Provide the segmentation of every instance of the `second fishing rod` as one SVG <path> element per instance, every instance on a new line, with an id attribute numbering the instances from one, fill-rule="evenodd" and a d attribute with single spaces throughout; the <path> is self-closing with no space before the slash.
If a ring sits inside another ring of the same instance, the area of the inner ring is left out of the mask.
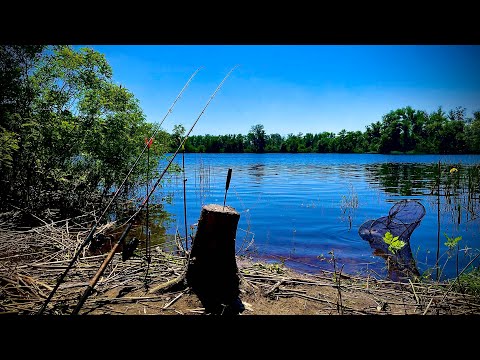
<path id="1" fill-rule="evenodd" d="M 183 139 L 158 178 L 140 205 L 137 211 L 123 224 L 121 226 L 127 225 L 122 234 L 105 259 L 95 275 L 90 281 L 72 314 L 75 315 L 79 312 L 86 300 L 93 290 L 96 284 L 105 270 L 107 266 L 113 258 L 116 251 L 123 242 L 131 228 L 134 220 L 135 220 L 147 203 L 172 163 L 178 153 L 185 143 L 190 134 L 210 103 L 211 102 L 226 80 L 238 65 L 236 65 L 228 72 L 209 99 L 193 124 Z"/>
<path id="2" fill-rule="evenodd" d="M 51 300 L 66 276 L 68 272 L 74 264 L 82 251 L 92 240 L 98 225 L 105 215 L 115 199 L 116 199 L 129 177 L 147 148 L 148 144 L 146 144 L 141 152 L 136 159 L 134 163 L 109 202 L 101 214 L 96 220 L 87 236 L 75 253 L 64 272 L 59 276 L 54 287 L 38 312 L 38 315 L 42 314 Z M 199 67 L 191 76 L 177 96 L 157 128 L 154 131 L 151 136 L 149 141 L 152 141 L 155 135 L 160 128 L 160 127 L 167 117 L 172 111 L 175 105 L 192 80 L 202 67 Z"/>

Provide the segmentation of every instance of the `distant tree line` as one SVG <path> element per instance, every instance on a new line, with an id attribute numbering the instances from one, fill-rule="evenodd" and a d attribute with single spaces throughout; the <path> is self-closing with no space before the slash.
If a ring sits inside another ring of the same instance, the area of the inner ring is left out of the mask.
<path id="1" fill-rule="evenodd" d="M 112 69 L 103 55 L 89 48 L 76 50 L 69 46 L 19 45 L 0 45 L 0 212 L 18 208 L 46 219 L 55 208 L 63 218 L 102 207 L 110 201 L 112 193 L 129 173 L 118 199 L 118 206 L 132 195 L 136 187 L 157 176 L 160 170 L 152 165 L 180 147 L 186 129 L 179 124 L 169 133 L 148 122 L 134 94 L 114 82 Z M 364 132 L 343 130 L 336 134 L 331 132 L 279 135 L 266 133 L 262 124 L 252 126 L 248 134 L 212 135 L 193 135 L 184 143 L 186 152 L 237 153 L 252 152 L 256 153 L 269 152 L 300 153 L 311 152 L 362 153 L 366 152 L 391 153 L 480 153 L 480 111 L 475 112 L 472 118 L 466 118 L 466 109 L 459 107 L 446 113 L 441 108 L 431 113 L 406 107 L 384 115 L 382 120 L 367 126 Z M 140 156 L 145 146 L 145 140 L 155 131 L 155 140 L 148 157 Z M 172 171 L 179 170 L 172 166 Z"/>
<path id="2" fill-rule="evenodd" d="M 460 107 L 446 112 L 440 107 L 431 113 L 407 107 L 391 111 L 382 117 L 382 119 L 367 126 L 365 131 L 348 131 L 344 129 L 337 134 L 332 132 L 287 134 L 285 137 L 277 133 L 267 135 L 262 124 L 253 125 L 248 134 L 208 135 L 198 135 L 190 136 L 185 144 L 185 152 L 216 153 L 380 153 L 384 154 L 397 153 L 455 154 L 480 153 L 480 111 L 475 111 L 472 118 L 466 117 L 466 108 Z"/>

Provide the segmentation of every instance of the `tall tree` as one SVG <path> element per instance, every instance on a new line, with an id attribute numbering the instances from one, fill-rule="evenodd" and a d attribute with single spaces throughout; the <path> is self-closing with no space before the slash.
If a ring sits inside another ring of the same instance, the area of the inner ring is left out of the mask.
<path id="1" fill-rule="evenodd" d="M 280 134 L 276 133 L 267 136 L 266 143 L 267 143 L 265 151 L 270 152 L 279 152 L 284 141 L 284 140 Z"/>
<path id="2" fill-rule="evenodd" d="M 468 151 L 472 153 L 480 154 L 480 111 L 475 111 L 473 114 L 473 118 L 469 119 L 470 125 L 467 129 L 465 135 L 466 141 L 468 145 Z"/>
<path id="3" fill-rule="evenodd" d="M 403 111 L 399 108 L 398 110 L 390 112 L 383 116 L 382 121 L 382 133 L 379 144 L 379 152 L 384 153 L 389 153 L 393 151 L 402 151 L 403 149 L 401 142 L 402 124 L 401 120 Z"/>
<path id="4" fill-rule="evenodd" d="M 151 134 L 154 125 L 146 123 L 144 114 L 133 94 L 123 87 L 113 82 L 111 68 L 103 55 L 87 47 L 76 51 L 71 46 L 48 46 L 40 52 L 36 51 L 21 73 L 22 79 L 27 85 L 28 92 L 20 92 L 13 96 L 16 103 L 25 104 L 22 114 L 15 115 L 16 121 L 8 123 L 18 140 L 18 148 L 7 171 L 2 171 L 0 176 L 5 185 L 0 190 L 9 204 L 13 202 L 28 209 L 37 210 L 59 208 L 68 213 L 97 207 L 105 201 L 110 191 L 119 185 L 143 148 L 145 138 Z M 144 175 L 146 168 L 143 158 L 132 173 L 125 185 L 122 195 L 126 197 Z M 158 158 L 164 153 L 158 144 L 153 149 L 152 156 Z M 156 173 L 157 169 L 151 169 L 150 179 Z M 32 49 L 23 49 L 23 54 Z"/>
<path id="5" fill-rule="evenodd" d="M 31 110 L 31 103 L 34 98 L 34 94 L 29 76 L 31 70 L 37 62 L 44 46 L 32 46 L 0 45 L 0 171 L 3 172 L 9 171 L 13 163 L 15 154 L 20 149 L 20 138 L 19 134 L 22 128 L 22 124 L 27 121 Z M 2 180 L 7 181 L 6 174 Z"/>
<path id="6" fill-rule="evenodd" d="M 253 126 L 252 125 L 251 129 L 248 134 L 248 139 L 250 140 L 251 144 L 250 144 L 254 152 L 258 153 L 262 153 L 265 151 L 266 141 L 266 134 L 264 129 L 264 125 L 258 124 Z"/>

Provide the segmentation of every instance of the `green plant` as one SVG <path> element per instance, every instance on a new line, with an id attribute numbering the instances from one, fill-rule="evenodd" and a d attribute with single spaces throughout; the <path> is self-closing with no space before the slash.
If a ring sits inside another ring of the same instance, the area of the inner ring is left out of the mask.
<path id="1" fill-rule="evenodd" d="M 279 263 L 277 263 L 279 262 L 263 264 L 265 263 L 254 263 L 252 267 L 257 268 L 261 270 L 266 270 L 273 273 L 280 274 L 284 273 L 285 271 L 284 259 Z"/>
<path id="2" fill-rule="evenodd" d="M 349 195 L 342 195 L 341 203 L 340 207 L 342 212 L 342 221 L 347 219 L 349 223 L 349 230 L 351 229 L 354 215 L 355 211 L 359 205 L 358 196 L 352 184 L 349 184 Z"/>
<path id="3" fill-rule="evenodd" d="M 147 157 L 143 156 L 136 162 L 143 149 L 143 139 L 150 136 L 155 129 L 159 129 L 150 152 L 150 161 L 157 162 L 165 157 L 169 135 L 155 124 L 148 123 L 138 101 L 132 93 L 114 81 L 112 70 L 104 55 L 88 48 L 75 49 L 70 46 L 20 46 L 0 45 L 0 83 L 0 184 L 1 210 L 9 209 L 11 204 L 46 218 L 50 216 L 49 209 L 59 209 L 57 216 L 64 217 L 76 216 L 86 210 L 101 208 L 110 201 L 112 194 L 123 184 L 112 210 L 131 198 L 139 184 L 143 184 L 146 177 L 151 179 L 159 175 L 157 167 L 147 166 Z"/>
<path id="4" fill-rule="evenodd" d="M 399 240 L 399 236 L 393 236 L 390 232 L 386 232 L 383 238 L 383 240 L 388 246 L 389 244 L 388 250 L 394 254 L 405 246 L 405 242 L 401 240 Z"/>
<path id="5" fill-rule="evenodd" d="M 445 243 L 445 245 L 449 248 L 449 252 L 448 256 L 450 259 L 451 255 L 452 254 L 450 254 L 455 247 L 457 248 L 456 255 L 456 266 L 457 278 L 458 276 L 458 255 L 459 251 L 458 244 L 459 242 L 462 238 L 462 236 L 458 236 L 454 238 L 453 237 L 449 237 L 445 232 L 444 234 L 447 239 L 447 240 Z"/>
<path id="6" fill-rule="evenodd" d="M 446 246 L 451 250 L 456 247 L 458 243 L 462 238 L 462 236 L 458 236 L 454 238 L 453 237 L 449 237 L 445 232 L 444 235 L 447 239 L 447 240 L 445 243 Z"/>
<path id="7" fill-rule="evenodd" d="M 473 268 L 473 270 L 467 273 L 461 274 L 458 279 L 458 281 L 454 279 L 453 289 L 456 291 L 469 294 L 474 296 L 480 299 L 480 267 L 476 267 L 478 268 Z"/>

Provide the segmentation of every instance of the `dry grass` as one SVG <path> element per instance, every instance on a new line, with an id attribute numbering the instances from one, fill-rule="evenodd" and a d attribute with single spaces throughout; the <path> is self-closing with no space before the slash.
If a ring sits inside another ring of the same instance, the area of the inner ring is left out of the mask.
<path id="1" fill-rule="evenodd" d="M 480 302 L 474 296 L 454 292 L 447 283 L 400 283 L 368 277 L 360 277 L 326 271 L 311 275 L 297 273 L 278 264 L 259 263 L 243 257 L 236 257 L 241 280 L 240 297 L 246 308 L 242 315 L 319 314 L 367 315 L 394 314 L 441 315 L 480 314 Z M 81 218 L 62 221 L 20 231 L 5 227 L 0 228 L 0 314 L 17 314 L 24 315 L 37 313 L 55 285 L 58 277 L 63 273 L 90 230 L 89 224 Z M 124 262 L 117 252 L 96 285 L 95 290 L 82 307 L 80 314 L 93 314 L 190 315 L 203 314 L 203 308 L 196 295 L 187 288 L 170 288 L 156 292 L 150 291 L 167 282 L 181 278 L 188 260 L 180 253 L 169 253 L 157 247 L 152 250 L 152 259 L 149 267 L 143 256 L 145 250 L 136 250 L 138 255 Z M 93 255 L 84 249 L 53 297 L 44 313 L 57 315 L 70 314 L 78 302 L 90 279 L 94 276 L 107 254 Z M 110 223 L 99 228 L 102 233 L 112 231 L 116 224 Z"/>

